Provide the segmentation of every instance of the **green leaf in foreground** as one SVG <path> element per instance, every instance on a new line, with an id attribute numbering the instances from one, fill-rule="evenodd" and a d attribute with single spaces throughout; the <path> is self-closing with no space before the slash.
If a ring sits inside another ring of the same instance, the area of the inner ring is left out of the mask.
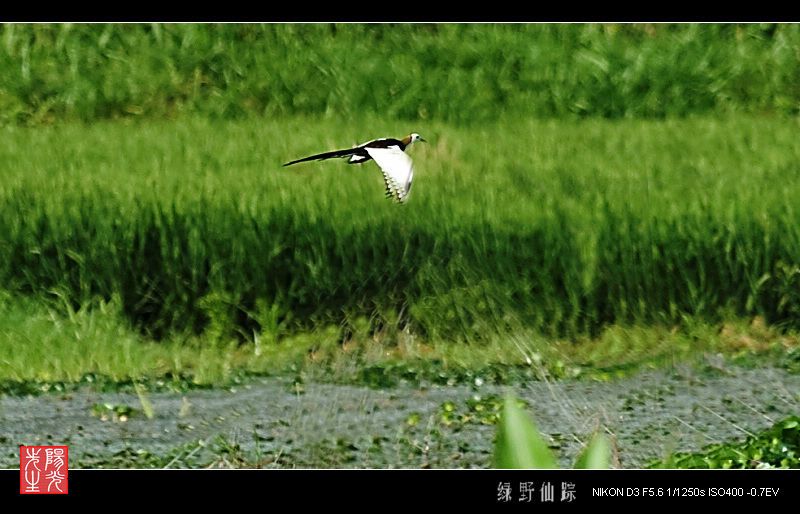
<path id="1" fill-rule="evenodd" d="M 509 469 L 552 469 L 557 467 L 554 457 L 533 423 L 520 406 L 513 394 L 507 393 L 498 429 L 495 448 L 493 467 Z M 609 443 L 603 436 L 595 436 L 576 462 L 575 467 L 579 469 L 605 469 L 609 467 Z"/>
<path id="2" fill-rule="evenodd" d="M 532 422 L 521 408 L 513 394 L 510 393 L 506 395 L 503 411 L 498 428 L 493 467 L 508 469 L 551 469 L 557 467 L 553 456 L 539 433 Z"/>
<path id="3" fill-rule="evenodd" d="M 607 439 L 597 434 L 589 444 L 585 451 L 581 455 L 575 464 L 575 468 L 580 469 L 609 469 L 609 444 Z"/>

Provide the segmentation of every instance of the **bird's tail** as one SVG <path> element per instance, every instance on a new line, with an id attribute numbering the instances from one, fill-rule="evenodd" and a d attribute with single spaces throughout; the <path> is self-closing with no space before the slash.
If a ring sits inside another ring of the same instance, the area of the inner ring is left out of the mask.
<path id="1" fill-rule="evenodd" d="M 289 162 L 282 166 L 287 166 L 298 163 L 303 162 L 314 160 L 322 160 L 332 158 L 343 157 L 347 157 L 353 155 L 360 149 L 356 148 L 351 149 L 341 150 L 328 152 L 314 155 Z"/>

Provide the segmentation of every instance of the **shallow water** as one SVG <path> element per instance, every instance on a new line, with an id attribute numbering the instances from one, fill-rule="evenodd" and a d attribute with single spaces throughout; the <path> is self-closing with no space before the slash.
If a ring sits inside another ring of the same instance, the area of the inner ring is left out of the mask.
<path id="1" fill-rule="evenodd" d="M 124 421 L 93 416 L 93 405 L 104 404 L 142 407 L 136 394 L 100 393 L 87 389 L 65 395 L 45 394 L 33 397 L 3 397 L 0 401 L 0 467 L 19 467 L 19 445 L 69 445 L 70 467 L 99 466 L 124 450 L 146 450 L 160 457 L 188 442 L 205 441 L 205 446 L 188 448 L 175 454 L 170 467 L 208 464 L 229 465 L 217 445 L 221 436 L 227 444 L 237 443 L 246 462 L 266 467 L 361 468 L 484 468 L 490 465 L 495 427 L 473 420 L 445 425 L 440 418 L 443 402 L 452 402 L 457 412 L 467 412 L 465 401 L 474 396 L 504 395 L 505 386 L 404 386 L 383 390 L 327 384 L 304 384 L 302 394 L 293 389 L 287 379 L 255 379 L 233 390 L 200 390 L 183 393 L 149 393 L 155 414 L 151 420 L 140 413 Z M 569 466 L 588 437 L 597 429 L 613 439 L 616 449 L 615 462 L 624 468 L 640 468 L 649 460 L 674 452 L 696 451 L 710 443 L 737 440 L 764 429 L 783 418 L 800 412 L 800 377 L 775 369 L 730 369 L 702 374 L 687 367 L 684 371 L 649 371 L 612 382 L 570 381 L 521 383 L 512 388 L 526 403 L 538 429 L 551 441 L 562 466 Z"/>

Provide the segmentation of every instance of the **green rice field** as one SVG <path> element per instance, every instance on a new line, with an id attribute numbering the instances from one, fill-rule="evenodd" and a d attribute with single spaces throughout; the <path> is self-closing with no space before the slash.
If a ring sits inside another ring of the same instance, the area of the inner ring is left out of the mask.
<path id="1" fill-rule="evenodd" d="M 419 169 L 410 201 L 400 206 L 384 198 L 378 168 L 330 161 L 283 169 L 282 160 L 337 145 L 335 123 L 317 120 L 297 124 L 260 120 L 212 124 L 203 120 L 130 124 L 67 125 L 43 129 L 5 128 L 3 149 L 1 280 L 9 294 L 50 299 L 48 303 L 74 310 L 108 301 L 127 324 L 158 340 L 173 334 L 206 334 L 210 339 L 252 341 L 331 325 L 345 332 L 362 318 L 375 331 L 386 325 L 411 331 L 424 339 L 481 344 L 499 334 L 530 331 L 556 337 L 599 334 L 607 325 L 636 323 L 678 325 L 687 317 L 717 322 L 727 316 L 758 316 L 787 329 L 796 328 L 800 306 L 800 238 L 797 206 L 799 153 L 796 120 L 741 117 L 668 121 L 523 121 L 463 129 L 421 122 L 407 129 L 425 133 L 430 142 L 411 149 Z M 358 141 L 358 132 L 383 133 L 390 129 L 372 119 L 337 140 Z"/>
<path id="2" fill-rule="evenodd" d="M 796 25 L 603 25 L 314 24 L 302 25 L 5 24 L 0 29 L 0 382 L 10 393 L 31 383 L 71 383 L 102 376 L 113 382 L 185 379 L 197 384 L 221 384 L 242 373 L 288 374 L 322 380 L 369 383 L 368 367 L 416 363 L 432 374 L 538 365 L 537 377 L 592 376 L 719 352 L 729 356 L 767 355 L 795 370 L 800 321 L 800 27 Z M 401 137 L 415 131 L 428 141 L 408 149 L 415 163 L 414 186 L 405 205 L 387 200 L 378 166 L 331 160 L 282 167 L 290 160 L 383 137 Z"/>
<path id="3" fill-rule="evenodd" d="M 126 328 L 155 340 L 204 336 L 217 344 L 277 341 L 283 336 L 332 327 L 344 340 L 357 330 L 412 333 L 421 340 L 482 344 L 506 333 L 535 333 L 550 337 L 596 336 L 612 324 L 679 325 L 691 318 L 714 324 L 726 317 L 760 317 L 782 329 L 796 329 L 800 318 L 800 250 L 798 100 L 787 101 L 800 65 L 788 54 L 800 41 L 798 26 L 484 25 L 11 25 L 2 28 L 5 112 L 21 107 L 2 129 L 0 200 L 0 285 L 10 306 L 38 302 L 63 314 L 105 305 Z M 397 206 L 383 198 L 380 174 L 374 165 L 346 166 L 335 160 L 281 168 L 287 160 L 384 136 L 398 138 L 414 130 L 429 141 L 410 150 L 418 166 L 410 203 Z M 403 37 L 410 50 L 377 70 L 377 62 Z M 735 88 L 767 63 L 776 69 L 743 91 Z M 597 108 L 578 110 L 552 104 L 567 97 Z M 413 77 L 422 89 L 413 94 L 402 85 Z M 624 90 L 629 110 L 612 108 Z M 332 71 L 352 68 L 349 81 Z M 238 115 L 217 103 L 239 104 Z M 604 90 L 609 97 L 578 100 Z M 361 57 L 363 66 L 337 61 Z M 549 90 L 549 103 L 532 98 Z M 717 88 L 717 97 L 695 89 Z M 575 61 L 567 68 L 553 56 Z M 659 79 L 671 85 L 660 95 Z M 443 92 L 456 106 L 435 97 Z"/>

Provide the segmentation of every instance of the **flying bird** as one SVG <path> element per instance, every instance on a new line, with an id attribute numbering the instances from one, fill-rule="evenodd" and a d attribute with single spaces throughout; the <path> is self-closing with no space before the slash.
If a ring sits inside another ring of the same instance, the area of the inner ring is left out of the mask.
<path id="1" fill-rule="evenodd" d="M 411 185 L 413 173 L 413 164 L 411 159 L 405 152 L 406 148 L 417 141 L 426 142 L 418 134 L 413 133 L 401 139 L 382 138 L 369 141 L 351 149 L 332 151 L 314 155 L 289 162 L 283 165 L 287 166 L 306 161 L 349 157 L 348 164 L 363 163 L 373 159 L 382 170 L 385 184 L 387 197 L 393 197 L 399 202 L 406 201 Z"/>

